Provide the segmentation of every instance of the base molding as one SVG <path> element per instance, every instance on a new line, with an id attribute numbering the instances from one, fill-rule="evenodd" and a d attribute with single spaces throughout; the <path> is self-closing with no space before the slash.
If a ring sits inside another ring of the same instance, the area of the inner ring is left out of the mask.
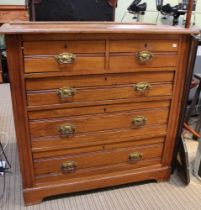
<path id="1" fill-rule="evenodd" d="M 140 181 L 151 180 L 155 180 L 159 182 L 169 180 L 171 171 L 170 167 L 154 167 L 147 169 L 143 169 L 124 171 L 107 174 L 79 178 L 57 182 L 50 183 L 45 185 L 41 185 L 36 187 L 24 189 L 23 191 L 24 197 L 24 201 L 25 205 L 32 205 L 41 203 L 44 198 L 56 195 L 82 191 L 108 187 L 120 185 Z"/>

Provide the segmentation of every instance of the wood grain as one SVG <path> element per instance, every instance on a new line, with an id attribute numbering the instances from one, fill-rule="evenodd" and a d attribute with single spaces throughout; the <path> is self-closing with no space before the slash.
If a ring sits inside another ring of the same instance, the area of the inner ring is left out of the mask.
<path id="1" fill-rule="evenodd" d="M 124 99 L 129 98 L 139 98 L 148 97 L 167 96 L 171 96 L 172 94 L 172 84 L 152 84 L 151 82 L 152 86 L 151 89 L 147 92 L 145 94 L 141 94 L 135 91 L 133 87 L 134 83 L 133 85 L 117 86 L 109 86 L 97 88 L 88 88 L 82 89 L 76 88 L 76 92 L 74 96 L 69 98 L 61 99 L 57 94 L 57 90 L 44 91 L 38 92 L 29 92 L 27 95 L 27 105 L 30 106 L 35 106 L 50 105 L 67 103 L 72 105 L 78 103 L 96 102 L 108 100 Z"/>
<path id="2" fill-rule="evenodd" d="M 27 8 L 23 5 L 0 5 L 0 23 L 4 23 L 12 21 L 25 21 L 29 20 L 29 16 Z"/>
<path id="3" fill-rule="evenodd" d="M 175 76 L 175 79 L 173 93 L 173 97 L 170 114 L 169 119 L 168 131 L 169 130 L 167 137 L 167 142 L 164 149 L 163 164 L 166 165 L 170 165 L 172 161 L 173 157 L 173 150 L 170 148 L 174 148 L 176 142 L 178 126 L 179 126 L 180 112 L 184 111 L 185 110 L 181 110 L 182 104 L 182 96 L 181 92 L 184 88 L 184 83 L 187 79 L 186 77 L 185 79 L 187 69 L 187 65 L 189 53 L 190 41 L 190 37 L 184 36 L 182 36 L 180 40 L 180 49 L 179 58 L 177 66 L 178 70 Z M 179 62 L 181 60 L 184 62 Z M 175 122 L 174 124 L 171 122 Z M 187 78 L 189 79 L 191 79 L 192 78 Z"/>
<path id="4" fill-rule="evenodd" d="M 88 33 L 95 34 L 106 34 L 110 33 L 123 34 L 121 33 L 128 34 L 153 34 L 151 35 L 158 34 L 164 34 L 162 35 L 169 34 L 173 35 L 184 34 L 199 34 L 199 30 L 195 28 L 190 29 L 186 29 L 181 27 L 175 27 L 164 25 L 142 25 L 130 23 L 125 23 L 103 22 L 56 22 L 58 23 L 50 22 L 23 22 L 25 23 L 19 22 L 21 23 L 14 23 L 6 24 L 1 28 L 0 33 L 9 34 L 29 34 L 50 33 L 54 34 L 65 33 L 76 33 L 80 34 L 80 33 L 84 34 Z"/>
<path id="5" fill-rule="evenodd" d="M 139 41 L 133 40 L 112 40 L 110 43 L 110 51 L 111 53 L 120 52 L 136 52 L 140 51 L 163 52 L 174 52 L 178 51 L 178 40 L 163 40 L 157 39 L 159 40 L 152 40 L 146 39 L 144 40 L 137 40 Z"/>
<path id="6" fill-rule="evenodd" d="M 31 148 L 29 138 L 28 123 L 28 119 L 26 110 L 25 91 L 23 76 L 22 71 L 15 71 L 20 69 L 23 70 L 21 44 L 20 36 L 10 35 L 12 36 L 6 36 L 6 42 L 8 58 L 9 77 L 10 79 L 11 91 L 12 99 L 14 114 L 15 127 L 16 131 L 18 148 L 19 153 L 20 165 L 22 176 L 23 187 L 28 188 L 33 187 L 34 182 L 33 177 L 33 165 L 31 152 Z"/>
<path id="7" fill-rule="evenodd" d="M 148 102 L 138 102 L 132 103 L 134 102 L 129 103 L 117 104 L 108 105 L 90 106 L 85 107 L 69 108 L 53 109 L 49 110 L 33 111 L 28 112 L 28 115 L 30 120 L 39 119 L 45 119 L 67 117 L 77 116 L 84 115 L 90 115 L 104 113 L 113 113 L 123 111 L 124 111 L 143 109 L 162 108 L 171 106 L 170 105 L 170 100 L 166 100 L 162 101 L 158 101 L 152 102 L 154 101 Z"/>
<path id="8" fill-rule="evenodd" d="M 44 185 L 45 183 L 59 181 L 66 181 L 70 179 L 73 179 L 89 177 L 94 175 L 94 176 L 98 175 L 115 173 L 119 171 L 134 170 L 138 170 L 146 167 L 158 165 L 159 167 L 161 164 L 161 159 L 158 157 L 152 157 L 154 158 L 149 158 L 145 160 L 140 161 L 133 164 L 131 164 L 125 161 L 126 162 L 116 164 L 112 164 L 104 166 L 95 167 L 83 169 L 80 169 L 78 170 L 74 173 L 67 174 L 57 173 L 56 172 L 47 174 L 36 175 L 35 180 L 36 183 L 39 187 L 42 183 Z"/>
<path id="9" fill-rule="evenodd" d="M 65 144 L 64 143 L 62 148 L 59 144 L 60 147 L 54 148 L 56 147 L 49 147 L 48 149 L 44 147 L 39 149 L 34 148 L 32 149 L 33 153 L 33 158 L 34 160 L 48 158 L 53 158 L 57 156 L 76 155 L 82 154 L 86 154 L 90 152 L 102 151 L 114 149 L 119 149 L 123 147 L 134 147 L 154 144 L 163 143 L 164 143 L 165 140 L 164 135 L 161 134 L 161 130 L 154 136 L 156 137 L 150 138 L 147 134 L 147 138 L 141 136 L 142 138 L 141 140 L 139 135 L 138 138 L 134 137 L 128 141 L 128 139 L 120 142 L 116 141 L 113 142 L 111 141 L 93 142 L 92 144 L 88 143 L 89 146 L 84 146 L 80 144 L 80 147 L 65 148 Z M 162 128 L 158 126 L 157 129 L 162 129 Z M 147 131 L 151 129 L 146 129 Z M 73 142 L 72 145 L 73 147 Z"/>
<path id="10" fill-rule="evenodd" d="M 135 164 L 135 162 L 133 163 L 129 161 L 129 157 L 130 153 L 136 152 L 141 153 L 143 154 L 142 161 L 144 160 L 158 157 L 159 158 L 161 157 L 163 148 L 163 144 L 153 144 L 155 145 L 150 145 L 142 147 L 131 147 L 112 150 L 108 150 L 97 152 L 91 152 L 91 153 L 60 157 L 57 157 L 53 159 L 43 159 L 35 160 L 34 163 L 35 171 L 35 175 L 45 174 L 56 173 L 62 173 L 61 168 L 61 164 L 66 161 L 75 161 L 77 165 L 76 170 L 72 177 L 76 177 L 77 173 L 79 177 L 79 170 L 81 171 L 82 169 L 96 167 L 114 165 L 120 163 L 126 163 Z M 136 161 L 136 162 L 140 162 L 141 160 L 140 161 Z"/>
<path id="11" fill-rule="evenodd" d="M 55 56 L 49 56 L 33 57 L 25 58 L 24 64 L 25 66 L 25 73 L 34 72 L 49 72 L 64 71 L 70 75 L 76 75 L 88 73 L 92 73 L 92 75 L 94 71 L 98 71 L 102 73 L 105 66 L 105 58 L 103 55 L 97 56 L 86 56 L 76 55 L 76 57 L 74 63 L 70 64 L 60 64 L 56 61 Z"/>
<path id="12" fill-rule="evenodd" d="M 44 198 L 48 196 L 123 184 L 135 181 L 154 179 L 159 180 L 167 180 L 170 175 L 173 153 L 178 132 L 180 115 L 183 111 L 182 100 L 185 94 L 182 90 L 186 90 L 183 86 L 190 80 L 187 68 L 191 42 L 190 35 L 198 33 L 197 29 L 186 29 L 175 27 L 132 24 L 72 22 L 46 23 L 16 23 L 6 24 L 0 29 L 0 33 L 5 33 L 7 42 L 9 68 L 17 137 L 22 175 L 25 204 L 32 204 L 40 202 Z M 54 56 L 60 53 L 69 51 L 76 54 L 75 64 L 59 65 Z M 77 164 L 76 173 L 64 174 L 60 170 L 62 161 L 74 160 Z M 136 52 L 145 50 L 153 53 L 153 58 L 148 63 L 140 64 L 136 58 Z M 58 132 L 58 127 L 66 123 L 75 125 L 75 134 L 67 137 L 62 135 Z M 74 96 L 63 99 L 57 95 L 58 88 L 70 87 L 76 90 Z M 136 91 L 135 85 L 140 82 L 147 82 L 151 84 L 151 89 L 143 94 Z M 128 160 L 130 152 L 142 152 L 144 156 L 141 160 L 131 164 Z M 148 119 L 143 127 L 133 126 L 133 117 L 143 116 Z"/>
<path id="13" fill-rule="evenodd" d="M 112 72 L 122 72 L 135 71 L 135 68 L 137 68 L 141 67 L 141 71 L 143 71 L 145 67 L 147 69 L 155 67 L 153 68 L 158 68 L 159 72 L 161 69 L 159 68 L 164 67 L 176 67 L 177 59 L 177 55 L 175 54 L 154 54 L 153 52 L 153 59 L 148 62 L 149 63 L 144 64 L 140 64 L 136 58 L 136 54 L 132 54 L 128 55 L 129 54 L 112 54 L 110 55 L 109 68 L 111 71 Z"/>
<path id="14" fill-rule="evenodd" d="M 78 41 L 69 40 L 65 40 L 67 41 L 53 41 L 55 42 L 49 41 L 39 41 L 25 42 L 23 43 L 24 51 L 24 55 L 55 55 L 68 51 L 72 53 L 104 53 L 105 51 L 105 42 L 104 40 L 100 41 L 88 40 L 82 41 L 76 40 Z"/>
<path id="15" fill-rule="evenodd" d="M 174 72 L 142 72 L 134 73 L 130 72 L 132 73 L 116 74 L 109 74 L 93 75 L 73 76 L 63 77 L 65 76 L 55 77 L 50 77 L 46 76 L 45 78 L 30 79 L 26 79 L 26 90 L 41 90 L 54 89 L 64 87 L 86 87 L 115 85 L 130 84 L 134 84 L 140 82 L 147 82 L 154 83 L 173 82 L 174 76 Z"/>
<path id="16" fill-rule="evenodd" d="M 132 124 L 132 120 L 137 117 L 140 116 L 146 117 L 147 121 L 145 126 L 151 126 L 159 124 L 166 124 L 168 119 L 168 109 L 152 109 L 154 110 L 142 111 L 141 110 L 135 111 L 121 112 L 117 114 L 102 114 L 90 116 L 91 115 L 70 118 L 56 119 L 51 120 L 35 121 L 30 122 L 30 133 L 32 137 L 49 136 L 53 136 L 60 135 L 58 131 L 58 126 L 65 124 L 69 124 L 75 127 L 75 135 L 90 132 L 116 129 L 127 128 L 139 129 L 142 127 L 136 127 Z"/>
<path id="17" fill-rule="evenodd" d="M 89 133 L 81 135 L 76 135 L 70 138 L 57 136 L 37 138 L 32 138 L 32 151 L 34 152 L 34 156 L 37 156 L 37 154 L 40 156 L 48 156 L 51 154 L 50 151 L 54 151 L 55 154 L 57 150 L 59 152 L 69 150 L 76 153 L 76 149 L 84 148 L 81 150 L 87 151 L 88 147 L 104 145 L 106 148 L 108 144 L 118 144 L 126 142 L 131 141 L 136 144 L 147 144 L 153 138 L 166 136 L 167 132 L 167 125 L 163 124 L 165 125 L 160 125 L 147 127 L 143 127 L 139 129 L 121 129 L 109 131 L 98 131 L 94 133 Z"/>

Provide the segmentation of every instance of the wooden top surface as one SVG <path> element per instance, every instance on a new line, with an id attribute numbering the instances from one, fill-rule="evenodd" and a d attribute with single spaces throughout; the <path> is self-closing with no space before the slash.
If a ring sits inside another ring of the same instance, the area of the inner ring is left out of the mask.
<path id="1" fill-rule="evenodd" d="M 37 34 L 60 33 L 123 33 L 146 34 L 198 34 L 199 30 L 196 28 L 188 29 L 180 27 L 161 25 L 142 24 L 130 23 L 126 23 L 104 22 L 14 22 L 12 23 L 8 23 L 3 25 L 0 29 L 0 34 Z"/>

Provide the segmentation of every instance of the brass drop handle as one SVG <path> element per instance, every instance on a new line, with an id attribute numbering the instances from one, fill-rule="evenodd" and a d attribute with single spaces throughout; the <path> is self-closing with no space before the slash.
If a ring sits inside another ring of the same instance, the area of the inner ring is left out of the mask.
<path id="1" fill-rule="evenodd" d="M 64 125 L 60 125 L 58 128 L 58 131 L 60 135 L 60 136 L 65 137 L 69 137 L 74 135 L 75 131 L 75 126 L 74 126 L 70 124 L 63 124 Z"/>
<path id="2" fill-rule="evenodd" d="M 55 58 L 59 65 L 60 64 L 70 64 L 74 63 L 76 56 L 74 54 L 70 53 L 62 53 L 60 54 L 55 56 Z"/>
<path id="3" fill-rule="evenodd" d="M 152 87 L 150 83 L 146 82 L 140 82 L 136 84 L 133 86 L 133 87 L 135 91 L 141 94 L 144 94 L 150 90 L 151 88 Z"/>
<path id="4" fill-rule="evenodd" d="M 149 62 L 151 59 L 152 61 L 153 55 L 151 52 L 147 51 L 141 51 L 137 53 L 136 56 L 137 61 L 141 64 L 145 64 Z"/>
<path id="5" fill-rule="evenodd" d="M 146 117 L 142 116 L 135 116 L 137 117 L 133 118 L 132 123 L 135 127 L 141 127 L 146 125 L 147 119 Z"/>
<path id="6" fill-rule="evenodd" d="M 140 161 L 143 157 L 143 153 L 138 152 L 134 152 L 130 154 L 128 158 L 129 160 L 129 162 L 133 162 Z"/>
<path id="7" fill-rule="evenodd" d="M 75 172 L 76 170 L 76 163 L 73 161 L 67 161 L 63 163 L 62 162 L 61 169 L 64 174 L 69 173 Z"/>
<path id="8" fill-rule="evenodd" d="M 75 95 L 76 91 L 74 88 L 65 87 L 58 89 L 56 92 L 56 93 L 61 99 L 70 98 L 68 97 L 73 97 Z"/>

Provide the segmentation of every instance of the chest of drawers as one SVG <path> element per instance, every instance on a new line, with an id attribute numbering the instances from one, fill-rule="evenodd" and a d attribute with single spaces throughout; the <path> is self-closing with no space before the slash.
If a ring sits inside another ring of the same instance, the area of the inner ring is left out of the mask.
<path id="1" fill-rule="evenodd" d="M 191 71 L 188 67 L 192 56 L 190 47 L 193 43 L 190 35 L 198 31 L 193 30 L 159 26 L 105 23 L 23 23 L 19 24 L 6 24 L 1 29 L 1 33 L 6 33 L 6 39 L 15 123 L 23 184 L 23 189 L 25 205 L 39 203 L 44 197 L 66 193 L 93 189 L 145 180 L 154 179 L 160 181 L 169 179 L 175 144 L 179 129 L 185 90 L 189 83 Z"/>

